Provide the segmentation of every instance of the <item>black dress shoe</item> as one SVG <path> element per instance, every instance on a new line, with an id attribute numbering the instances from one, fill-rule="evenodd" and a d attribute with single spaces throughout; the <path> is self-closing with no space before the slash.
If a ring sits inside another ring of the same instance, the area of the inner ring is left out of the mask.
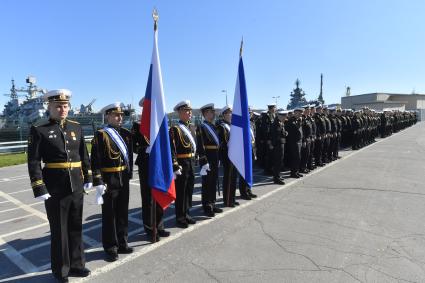
<path id="1" fill-rule="evenodd" d="M 131 247 L 127 246 L 123 246 L 118 248 L 118 253 L 121 254 L 129 254 L 133 253 L 134 249 Z"/>
<path id="2" fill-rule="evenodd" d="M 149 230 L 145 230 L 148 237 L 151 242 L 156 242 L 160 241 L 160 236 L 158 234 L 158 230 L 157 232 L 155 240 L 153 238 L 153 232 Z"/>
<path id="3" fill-rule="evenodd" d="M 56 282 L 69 282 L 69 280 L 67 276 L 63 276 L 55 274 L 53 274 L 54 278 L 55 278 Z"/>
<path id="4" fill-rule="evenodd" d="M 108 262 L 113 262 L 117 260 L 118 260 L 118 253 L 115 251 L 106 251 L 105 260 Z"/>
<path id="5" fill-rule="evenodd" d="M 294 173 L 289 176 L 292 178 L 300 178 L 299 174 L 295 173 Z"/>
<path id="6" fill-rule="evenodd" d="M 231 203 L 229 204 L 224 204 L 225 207 L 231 207 L 231 208 L 235 207 L 235 204 Z"/>
<path id="7" fill-rule="evenodd" d="M 274 178 L 274 184 L 284 185 L 286 183 L 284 181 L 279 178 Z"/>
<path id="8" fill-rule="evenodd" d="M 241 199 L 247 200 L 251 200 L 251 197 L 247 194 L 243 194 L 242 196 L 241 194 Z"/>
<path id="9" fill-rule="evenodd" d="M 236 206 L 240 205 L 240 203 L 236 201 L 232 204 L 234 204 Z"/>
<path id="10" fill-rule="evenodd" d="M 303 175 L 299 173 L 296 173 L 299 178 L 303 177 Z"/>
<path id="11" fill-rule="evenodd" d="M 188 224 L 193 224 L 191 225 L 196 224 L 196 220 L 190 217 L 187 217 L 186 220 Z"/>
<path id="12" fill-rule="evenodd" d="M 160 237 L 168 237 L 170 236 L 170 232 L 166 230 L 162 229 L 160 230 L 158 230 L 157 233 Z"/>
<path id="13" fill-rule="evenodd" d="M 213 207 L 213 212 L 216 213 L 221 213 L 224 211 L 222 209 L 217 207 Z"/>
<path id="14" fill-rule="evenodd" d="M 69 272 L 69 276 L 76 277 L 86 277 L 90 275 L 91 271 L 85 267 L 80 269 L 78 268 L 71 268 Z"/>
<path id="15" fill-rule="evenodd" d="M 185 221 L 176 221 L 176 226 L 180 228 L 188 228 L 189 224 Z"/>
<path id="16" fill-rule="evenodd" d="M 247 193 L 251 198 L 257 198 L 257 195 L 252 193 L 251 189 L 250 191 L 249 189 Z"/>

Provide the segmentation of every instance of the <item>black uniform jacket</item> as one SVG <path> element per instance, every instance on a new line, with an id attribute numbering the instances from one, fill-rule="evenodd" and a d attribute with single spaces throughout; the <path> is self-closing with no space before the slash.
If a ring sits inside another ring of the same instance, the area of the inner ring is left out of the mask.
<path id="1" fill-rule="evenodd" d="M 28 168 L 34 196 L 37 197 L 48 193 L 53 196 L 66 194 L 76 191 L 83 191 L 83 184 L 92 182 L 92 177 L 88 153 L 85 145 L 81 127 L 79 123 L 66 119 L 61 122 L 52 119 L 39 121 L 31 127 L 28 142 Z M 42 169 L 42 161 L 45 165 Z"/>
<path id="2" fill-rule="evenodd" d="M 219 146 L 212 135 L 206 127 L 202 125 L 198 126 L 196 131 L 197 145 L 197 152 L 199 156 L 199 163 L 201 167 L 206 164 L 210 162 L 210 167 L 218 165 L 219 156 L 218 155 L 219 150 Z M 218 134 L 215 125 L 206 121 L 204 123 L 208 124 L 215 133 L 218 139 Z"/>
<path id="3" fill-rule="evenodd" d="M 173 171 L 178 170 L 182 164 L 178 162 L 184 162 L 184 160 L 190 160 L 194 158 L 195 150 L 189 138 L 186 134 L 178 125 L 174 125 L 169 129 L 171 147 L 171 151 L 173 166 Z M 189 122 L 185 123 L 183 121 L 179 121 L 179 123 L 186 127 L 189 131 Z"/>
<path id="4" fill-rule="evenodd" d="M 130 131 L 122 127 L 114 129 L 120 134 L 127 147 L 129 158 L 129 165 L 127 166 L 124 158 L 118 147 L 105 130 L 101 129 L 96 132 L 92 141 L 92 149 L 91 162 L 94 178 L 94 186 L 101 185 L 105 183 L 113 187 L 119 187 L 123 185 L 124 178 L 131 179 L 133 170 L 133 159 L 132 136 Z"/>

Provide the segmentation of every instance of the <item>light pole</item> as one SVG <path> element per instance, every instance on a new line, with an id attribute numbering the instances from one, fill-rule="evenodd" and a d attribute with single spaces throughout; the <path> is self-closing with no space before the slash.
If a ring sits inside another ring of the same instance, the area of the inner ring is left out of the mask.
<path id="1" fill-rule="evenodd" d="M 278 98 L 279 100 L 280 96 L 272 96 L 274 97 L 271 97 L 275 99 L 276 106 L 277 108 L 278 102 Z"/>
<path id="2" fill-rule="evenodd" d="M 227 90 L 223 90 L 220 92 L 225 93 L 226 99 L 226 107 L 228 105 L 227 92 Z"/>

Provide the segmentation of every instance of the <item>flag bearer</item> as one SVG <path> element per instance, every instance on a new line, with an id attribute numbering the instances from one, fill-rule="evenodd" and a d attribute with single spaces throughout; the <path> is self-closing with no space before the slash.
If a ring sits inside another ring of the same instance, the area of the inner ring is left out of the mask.
<path id="1" fill-rule="evenodd" d="M 151 188 L 148 184 L 149 170 L 149 154 L 145 151 L 149 146 L 150 142 L 148 138 L 140 132 L 140 122 L 134 122 L 132 129 L 133 150 L 137 155 L 135 163 L 138 167 L 138 172 L 140 185 L 142 204 L 142 217 L 144 229 L 147 235 L 151 237 L 153 236 L 152 215 L 153 210 L 155 206 L 155 217 L 157 233 L 155 241 L 159 240 L 159 237 L 168 237 L 171 233 L 164 228 L 163 216 L 164 212 L 161 206 L 158 203 L 152 207 L 152 199 Z M 139 106 L 143 107 L 143 99 L 139 101 Z"/>
<path id="2" fill-rule="evenodd" d="M 223 200 L 224 206 L 231 207 L 235 206 L 240 204 L 235 200 L 236 182 L 238 172 L 230 160 L 228 156 L 228 143 L 230 135 L 230 125 L 232 112 L 232 108 L 230 106 L 226 106 L 221 110 L 221 114 L 223 117 L 223 119 L 217 128 L 219 138 L 220 142 L 220 160 L 223 166 Z"/>

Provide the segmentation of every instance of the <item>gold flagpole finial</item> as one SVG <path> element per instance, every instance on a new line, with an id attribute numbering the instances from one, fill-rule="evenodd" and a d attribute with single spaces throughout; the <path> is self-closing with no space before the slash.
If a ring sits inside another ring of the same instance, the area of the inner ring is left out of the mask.
<path id="1" fill-rule="evenodd" d="M 159 17 L 159 16 L 158 12 L 156 8 L 154 8 L 152 14 L 152 16 L 154 20 L 154 29 L 156 32 L 157 28 L 157 24 Z"/>
<path id="2" fill-rule="evenodd" d="M 243 49 L 243 36 L 242 38 L 240 48 L 240 57 L 242 57 Z"/>

